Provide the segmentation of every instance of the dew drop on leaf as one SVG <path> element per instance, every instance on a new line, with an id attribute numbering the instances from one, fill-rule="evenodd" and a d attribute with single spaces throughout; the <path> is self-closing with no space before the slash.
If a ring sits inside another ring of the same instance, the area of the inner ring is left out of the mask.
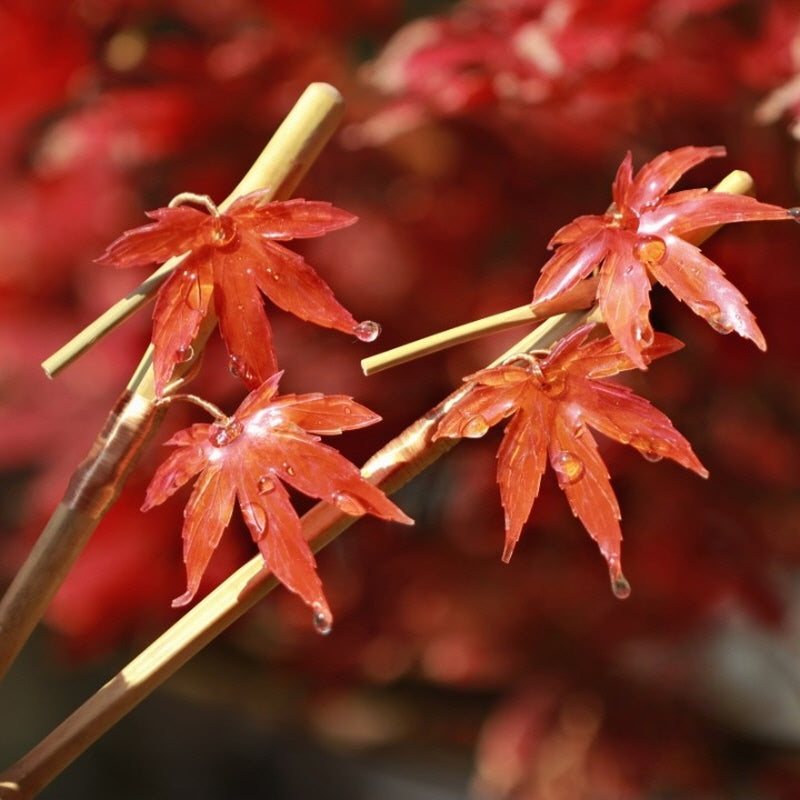
<path id="1" fill-rule="evenodd" d="M 245 518 L 249 525 L 255 528 L 258 534 L 262 534 L 266 528 L 267 524 L 267 516 L 265 510 L 260 505 L 253 503 L 242 506 L 242 511 Z"/>
<path id="2" fill-rule="evenodd" d="M 191 284 L 188 289 L 185 296 L 185 301 L 191 310 L 196 310 L 201 307 L 202 299 L 202 294 L 200 284 L 197 273 L 193 271 L 183 270 L 183 277 Z"/>
<path id="3" fill-rule="evenodd" d="M 358 499 L 347 493 L 343 492 L 338 492 L 333 495 L 333 501 L 338 508 L 345 513 L 352 516 L 361 516 L 367 512 L 366 508 Z"/>
<path id="4" fill-rule="evenodd" d="M 194 351 L 193 346 L 190 345 L 186 346 L 182 346 L 177 349 L 175 355 L 177 363 L 185 363 L 191 360 L 194 356 Z"/>
<path id="5" fill-rule="evenodd" d="M 629 443 L 638 450 L 645 459 L 651 462 L 658 462 L 664 457 L 660 451 L 661 447 L 659 443 L 643 436 L 633 436 Z"/>
<path id="6" fill-rule="evenodd" d="M 469 438 L 480 438 L 488 431 L 489 425 L 485 418 L 479 414 L 468 420 L 461 430 L 462 436 Z"/>
<path id="7" fill-rule="evenodd" d="M 731 333 L 734 329 L 734 325 L 727 317 L 717 304 L 710 301 L 695 304 L 694 310 L 697 314 L 704 318 L 715 331 L 723 335 Z"/>
<path id="8" fill-rule="evenodd" d="M 323 607 L 320 603 L 313 603 L 312 608 L 313 615 L 312 620 L 313 626 L 317 633 L 325 636 L 331 633 L 333 621 L 329 611 Z"/>
<path id="9" fill-rule="evenodd" d="M 245 362 L 238 356 L 232 355 L 229 360 L 229 364 L 228 365 L 230 373 L 235 377 L 240 379 L 246 383 L 253 381 L 254 375 Z"/>
<path id="10" fill-rule="evenodd" d="M 636 259 L 646 266 L 657 265 L 661 263 L 665 260 L 667 253 L 666 243 L 660 237 L 652 236 L 640 236 L 633 248 L 634 255 Z"/>
<path id="11" fill-rule="evenodd" d="M 222 215 L 215 220 L 213 230 L 211 236 L 212 244 L 217 247 L 221 247 L 230 243 L 236 237 L 236 226 L 233 220 L 229 217 Z"/>
<path id="12" fill-rule="evenodd" d="M 569 451 L 562 451 L 557 453 L 554 459 L 554 468 L 558 472 L 560 483 L 565 484 L 573 484 L 583 477 L 585 468 L 582 460 L 575 454 Z"/>
<path id="13" fill-rule="evenodd" d="M 237 438 L 242 433 L 243 427 L 240 422 L 234 419 L 230 419 L 224 423 L 212 424 L 209 439 L 214 447 L 223 447 L 229 444 Z"/>
<path id="14" fill-rule="evenodd" d="M 275 482 L 270 476 L 261 476 L 257 483 L 257 490 L 259 494 L 268 494 L 275 490 L 276 487 Z"/>
<path id="15" fill-rule="evenodd" d="M 381 327 L 379 323 L 371 320 L 367 320 L 360 323 L 355 327 L 353 332 L 358 339 L 363 342 L 372 342 L 377 339 L 381 332 Z"/>
<path id="16" fill-rule="evenodd" d="M 291 476 L 295 475 L 295 469 L 288 462 L 284 462 L 282 465 L 283 468 L 288 475 Z"/>

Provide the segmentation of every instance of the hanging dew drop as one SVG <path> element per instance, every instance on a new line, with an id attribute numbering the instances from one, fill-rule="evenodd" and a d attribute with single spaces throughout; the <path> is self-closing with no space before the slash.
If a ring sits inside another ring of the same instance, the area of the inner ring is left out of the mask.
<path id="1" fill-rule="evenodd" d="M 178 363 L 186 363 L 194 358 L 194 351 L 193 346 L 190 345 L 186 346 L 182 346 L 177 349 L 175 353 L 176 361 Z"/>
<path id="2" fill-rule="evenodd" d="M 228 445 L 236 439 L 242 433 L 243 427 L 237 420 L 231 419 L 224 423 L 212 425 L 209 437 L 212 444 L 216 447 L 223 447 Z"/>
<path id="3" fill-rule="evenodd" d="M 462 436 L 469 438 L 480 438 L 488 431 L 489 425 L 485 418 L 482 415 L 478 414 L 467 421 L 461 430 Z"/>
<path id="4" fill-rule="evenodd" d="M 575 454 L 569 451 L 562 451 L 555 456 L 554 463 L 554 467 L 559 476 L 560 483 L 563 485 L 570 485 L 575 483 L 583 477 L 585 469 L 583 461 Z"/>
<path id="5" fill-rule="evenodd" d="M 276 487 L 273 479 L 268 476 L 261 476 L 257 483 L 257 490 L 259 494 L 268 494 L 274 491 Z"/>
<path id="6" fill-rule="evenodd" d="M 265 511 L 260 505 L 253 503 L 243 505 L 242 510 L 245 519 L 248 524 L 256 530 L 257 534 L 262 534 L 266 528 L 267 524 L 267 516 Z"/>
<path id="7" fill-rule="evenodd" d="M 334 502 L 339 509 L 350 516 L 361 516 L 367 512 L 367 510 L 360 500 L 345 492 L 337 492 L 333 497 Z"/>
<path id="8" fill-rule="evenodd" d="M 312 606 L 312 620 L 313 626 L 317 633 L 321 635 L 327 635 L 331 633 L 333 621 L 329 610 L 316 601 Z"/>
<path id="9" fill-rule="evenodd" d="M 617 599 L 623 600 L 628 598 L 631 593 L 631 585 L 621 572 L 616 573 L 611 575 L 611 588 L 614 595 Z"/>
<path id="10" fill-rule="evenodd" d="M 641 236 L 633 248 L 634 257 L 645 266 L 652 266 L 660 264 L 665 260 L 667 253 L 666 243 L 660 237 L 654 236 Z"/>
<path id="11" fill-rule="evenodd" d="M 379 323 L 371 320 L 367 320 L 358 324 L 354 329 L 354 334 L 360 341 L 369 343 L 375 341 L 381 333 L 381 327 Z"/>
<path id="12" fill-rule="evenodd" d="M 658 442 L 640 436 L 631 438 L 630 444 L 637 449 L 646 460 L 652 462 L 657 462 L 663 459 L 663 455 L 660 451 L 662 445 Z"/>

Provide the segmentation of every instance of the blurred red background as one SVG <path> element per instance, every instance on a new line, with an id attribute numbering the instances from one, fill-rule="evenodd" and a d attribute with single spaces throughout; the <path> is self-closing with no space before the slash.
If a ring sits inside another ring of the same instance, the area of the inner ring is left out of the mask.
<path id="1" fill-rule="evenodd" d="M 2 481 L 0 564 L 9 581 L 101 426 L 149 338 L 149 313 L 141 313 L 51 383 L 38 363 L 145 277 L 92 264 L 109 241 L 182 190 L 204 192 L 219 200 L 235 185 L 309 81 L 335 84 L 347 101 L 346 120 L 298 190 L 298 196 L 327 200 L 360 216 L 357 226 L 301 245 L 303 252 L 356 317 L 380 320 L 384 335 L 372 347 L 271 312 L 285 390 L 349 393 L 384 417 L 383 423 L 335 442 L 358 464 L 515 339 L 506 333 L 365 379 L 357 362 L 366 355 L 528 301 L 552 232 L 578 214 L 604 211 L 615 169 L 628 149 L 637 167 L 660 151 L 684 145 L 724 145 L 730 155 L 694 170 L 689 185 L 711 185 L 736 167 L 754 175 L 760 199 L 789 206 L 797 204 L 800 85 L 800 3 L 662 0 L 475 0 L 468 2 L 201 0 L 7 1 L 0 8 L 0 171 L 0 466 Z M 549 479 L 509 566 L 499 562 L 504 532 L 493 468 L 497 436 L 463 444 L 402 490 L 396 500 L 417 522 L 412 530 L 365 519 L 318 557 L 336 623 L 331 637 L 315 636 L 304 605 L 278 591 L 233 629 L 185 680 L 197 704 L 225 693 L 232 709 L 244 703 L 271 731 L 303 730 L 334 746 L 414 754 L 423 763 L 435 752 L 454 753 L 474 796 L 487 798 L 796 797 L 800 788 L 800 644 L 797 566 L 800 559 L 800 387 L 794 314 L 800 299 L 795 225 L 771 223 L 726 228 L 705 248 L 748 298 L 770 345 L 765 355 L 748 343 L 716 334 L 665 293 L 654 293 L 654 322 L 688 346 L 631 381 L 685 433 L 712 475 L 708 481 L 609 444 L 605 452 L 622 508 L 625 570 L 634 592 L 624 603 L 612 597 L 601 557 Z M 141 516 L 143 488 L 163 453 L 150 448 L 121 499 L 98 531 L 48 612 L 46 649 L 70 675 L 94 661 L 132 654 L 175 618 L 168 601 L 182 592 L 179 501 Z M 193 390 L 232 411 L 243 394 L 213 343 Z M 246 536 L 233 529 L 213 564 L 212 585 L 252 554 Z M 191 412 L 174 410 L 167 428 L 185 425 Z M 248 695 L 218 688 L 230 680 Z"/>

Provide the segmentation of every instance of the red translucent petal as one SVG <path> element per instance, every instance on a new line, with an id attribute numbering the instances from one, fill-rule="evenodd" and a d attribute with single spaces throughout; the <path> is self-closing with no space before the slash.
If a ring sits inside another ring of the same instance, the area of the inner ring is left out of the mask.
<path id="1" fill-rule="evenodd" d="M 336 450 L 300 432 L 290 433 L 280 431 L 259 444 L 252 443 L 252 457 L 271 464 L 276 475 L 306 495 L 324 500 L 353 516 L 360 516 L 367 513 L 387 520 L 411 524 L 412 520 L 390 501 L 382 491 L 362 477 L 359 469 Z"/>
<path id="2" fill-rule="evenodd" d="M 265 380 L 262 384 L 248 394 L 244 399 L 237 410 L 235 416 L 239 421 L 244 422 L 247 417 L 262 411 L 264 407 L 271 405 L 271 401 L 277 393 L 279 383 L 284 371 L 278 371 Z"/>
<path id="3" fill-rule="evenodd" d="M 309 201 L 297 198 L 284 201 L 264 202 L 265 190 L 260 190 L 239 198 L 233 203 L 228 212 L 239 223 L 260 236 L 278 240 L 315 237 L 349 226 L 357 221 L 357 217 L 324 201 Z"/>
<path id="4" fill-rule="evenodd" d="M 632 155 L 629 150 L 620 165 L 616 174 L 612 187 L 612 195 L 616 204 L 622 207 L 629 195 L 633 180 Z"/>
<path id="5" fill-rule="evenodd" d="M 701 253 L 699 249 L 677 237 L 668 236 L 668 257 L 661 263 L 650 268 L 654 277 L 720 333 L 735 331 L 744 337 L 750 339 L 762 350 L 766 350 L 766 342 L 744 297 L 725 277 L 721 269 Z"/>
<path id="6" fill-rule="evenodd" d="M 174 208 L 161 208 L 146 213 L 157 222 L 126 231 L 106 248 L 105 252 L 95 261 L 119 267 L 131 267 L 163 262 L 170 258 L 207 243 L 213 222 L 207 213 L 188 206 L 178 206 Z"/>
<path id="7" fill-rule="evenodd" d="M 202 446 L 184 446 L 177 450 L 172 452 L 165 461 L 160 464 L 149 484 L 146 491 L 145 501 L 142 506 L 142 511 L 147 511 L 163 502 L 188 481 L 205 468 L 207 460 L 207 456 Z M 205 436 L 198 430 L 198 438 L 206 439 L 209 425 L 197 425 L 196 428 L 205 428 Z M 184 444 L 176 440 L 177 436 L 172 438 L 168 444 Z"/>
<path id="8" fill-rule="evenodd" d="M 440 420 L 434 433 L 434 439 L 447 437 L 454 438 L 476 438 L 482 436 L 490 428 L 517 410 L 525 390 L 525 384 L 513 384 L 507 387 L 488 386 L 471 384 L 467 394 L 454 405 Z M 508 368 L 497 368 L 501 376 Z M 492 375 L 493 370 L 487 370 L 480 374 Z M 526 373 L 526 380 L 530 381 L 530 374 Z"/>
<path id="9" fill-rule="evenodd" d="M 509 562 L 520 535 L 522 527 L 530 515 L 533 504 L 539 493 L 541 478 L 546 466 L 546 432 L 540 404 L 532 404 L 529 408 L 516 414 L 507 426 L 497 456 L 497 477 L 505 514 L 505 542 L 502 559 Z"/>
<path id="10" fill-rule="evenodd" d="M 208 312 L 209 303 L 212 293 L 211 272 L 205 260 L 191 254 L 168 278 L 158 293 L 154 309 L 152 341 L 154 346 L 153 358 L 156 394 L 160 397 L 172 376 L 174 366 L 191 356 L 190 348 L 202 321 Z"/>
<path id="11" fill-rule="evenodd" d="M 596 339 L 584 344 L 574 353 L 570 353 L 569 369 L 578 375 L 591 378 L 604 378 L 632 369 L 636 366 L 627 354 L 623 352 L 619 343 L 612 337 L 608 336 L 601 339 Z M 640 352 L 646 364 L 677 351 L 685 345 L 679 340 L 667 334 L 656 332 L 652 344 Z"/>
<path id="12" fill-rule="evenodd" d="M 611 241 L 607 229 L 600 228 L 586 238 L 572 243 L 560 245 L 554 254 L 543 267 L 533 293 L 533 303 L 551 299 L 573 287 L 582 279 L 586 277 L 596 268 L 606 255 Z"/>
<path id="13" fill-rule="evenodd" d="M 634 257 L 632 251 L 637 238 L 630 236 L 626 242 L 608 253 L 601 272 L 598 293 L 599 306 L 605 323 L 622 349 L 635 365 L 641 369 L 646 369 L 646 361 L 640 352 L 652 341 L 653 331 L 649 321 L 650 302 L 649 298 L 650 284 L 645 266 Z M 629 254 L 621 256 L 619 251 L 627 249 Z"/>
<path id="14" fill-rule="evenodd" d="M 258 491 L 258 476 L 243 469 L 237 492 L 243 516 L 265 562 L 265 566 L 286 587 L 297 594 L 309 605 L 316 605 L 330 615 L 316 568 L 316 562 L 309 546 L 302 533 L 301 523 L 285 488 L 277 481 L 272 482 L 268 492 Z"/>
<path id="15" fill-rule="evenodd" d="M 331 289 L 305 261 L 301 256 L 275 242 L 256 238 L 254 234 L 246 234 L 252 238 L 251 245 L 258 255 L 253 264 L 254 277 L 259 288 L 276 305 L 301 319 L 321 326 L 335 329 L 352 334 L 358 322 L 336 299 Z"/>
<path id="16" fill-rule="evenodd" d="M 306 431 L 317 434 L 326 435 L 339 434 L 346 430 L 357 429 L 380 421 L 380 416 L 346 396 L 334 395 L 308 394 L 310 395 L 285 395 L 275 402 L 274 407 L 280 408 L 285 418 Z"/>
<path id="17" fill-rule="evenodd" d="M 696 230 L 723 224 L 748 221 L 787 220 L 791 218 L 784 207 L 761 202 L 750 196 L 721 193 L 704 189 L 696 189 L 667 195 L 657 207 L 643 214 L 640 230 L 656 232 L 661 229 L 680 236 Z"/>
<path id="18" fill-rule="evenodd" d="M 723 157 L 726 152 L 724 147 L 699 147 L 689 146 L 659 154 L 638 171 L 628 194 L 623 200 L 626 205 L 638 210 L 661 199 L 689 169 L 712 157 Z"/>
<path id="19" fill-rule="evenodd" d="M 233 374 L 242 380 L 249 389 L 255 389 L 276 372 L 277 363 L 272 346 L 272 332 L 264 307 L 264 301 L 258 289 L 251 269 L 244 267 L 249 254 L 245 248 L 240 248 L 234 256 L 223 256 L 216 250 L 214 254 L 215 308 L 219 321 L 219 328 L 230 358 L 230 367 Z"/>
<path id="20" fill-rule="evenodd" d="M 590 431 L 584 428 L 576 437 L 571 421 L 557 417 L 551 436 L 549 451 L 550 461 L 556 473 L 559 485 L 566 495 L 572 510 L 598 545 L 609 566 L 619 564 L 621 539 L 619 506 L 609 480 L 607 469 L 598 451 L 596 443 Z"/>
<path id="21" fill-rule="evenodd" d="M 183 528 L 184 552 L 184 559 L 187 575 L 187 591 L 181 596 L 173 601 L 173 606 L 185 605 L 194 597 L 212 554 L 218 545 L 223 532 L 230 520 L 235 496 L 235 489 L 229 472 L 219 467 L 208 467 L 198 478 L 184 513 L 185 520 Z"/>
<path id="22" fill-rule="evenodd" d="M 668 417 L 643 398 L 635 394 L 628 388 L 620 385 L 575 377 L 572 383 L 573 395 L 581 410 L 580 414 L 583 421 L 606 436 L 634 447 L 650 460 L 658 460 L 663 457 L 667 457 L 705 477 L 709 474 L 697 458 L 688 442 L 674 427 Z"/>

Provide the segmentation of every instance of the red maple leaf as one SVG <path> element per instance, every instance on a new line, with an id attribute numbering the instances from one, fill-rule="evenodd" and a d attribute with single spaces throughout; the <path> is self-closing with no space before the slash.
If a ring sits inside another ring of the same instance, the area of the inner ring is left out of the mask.
<path id="1" fill-rule="evenodd" d="M 211 214 L 181 204 L 146 212 L 156 222 L 125 232 L 106 249 L 97 261 L 125 268 L 155 263 L 191 251 L 159 289 L 153 316 L 154 367 L 157 394 L 161 396 L 177 363 L 186 360 L 201 323 L 210 312 L 211 299 L 230 358 L 231 371 L 253 390 L 278 369 L 273 349 L 271 327 L 264 309 L 262 293 L 278 306 L 304 320 L 357 335 L 366 341 L 376 337 L 378 329 L 376 323 L 359 324 L 335 298 L 331 289 L 301 256 L 278 243 L 296 238 L 315 237 L 353 224 L 357 217 L 326 202 L 297 199 L 267 202 L 264 189 L 240 197 L 222 214 L 208 201 Z"/>
<path id="2" fill-rule="evenodd" d="M 585 342 L 593 326 L 589 324 L 578 327 L 558 343 L 549 354 L 542 356 L 517 355 L 506 364 L 486 369 L 465 378 L 469 391 L 440 421 L 433 437 L 481 437 L 489 428 L 511 415 L 498 454 L 497 478 L 505 514 L 506 541 L 502 559 L 508 562 L 538 493 L 548 457 L 572 509 L 599 546 L 609 566 L 616 591 L 623 593 L 627 585 L 620 570 L 620 510 L 606 469 L 589 426 L 611 438 L 630 445 L 652 461 L 666 456 L 705 477 L 707 473 L 688 443 L 664 414 L 626 387 L 598 380 L 636 366 L 613 337 Z M 660 332 L 641 356 L 648 361 L 679 349 L 681 342 Z"/>
<path id="3" fill-rule="evenodd" d="M 645 368 L 644 351 L 654 339 L 649 319 L 651 279 L 661 283 L 720 333 L 735 331 L 764 350 L 767 344 L 742 294 L 725 278 L 721 269 L 682 237 L 696 230 L 727 223 L 751 220 L 790 219 L 789 212 L 782 207 L 766 204 L 747 196 L 713 192 L 703 188 L 667 193 L 688 169 L 711 157 L 725 155 L 723 147 L 685 147 L 656 156 L 633 177 L 631 153 L 624 158 L 613 184 L 613 204 L 605 214 L 581 216 L 557 231 L 548 246 L 559 248 L 544 266 L 534 291 L 533 304 L 554 299 L 599 268 L 598 303 L 605 323 L 637 368 Z"/>
<path id="4" fill-rule="evenodd" d="M 331 619 L 313 557 L 283 482 L 308 495 L 332 503 L 347 514 L 358 517 L 368 512 L 380 518 L 409 524 L 413 521 L 388 499 L 382 491 L 362 477 L 359 469 L 334 449 L 320 442 L 319 434 L 338 434 L 344 430 L 363 427 L 379 420 L 377 415 L 346 396 L 314 394 L 276 396 L 281 373 L 277 373 L 246 397 L 233 416 L 210 424 L 200 423 L 178 432 L 166 443 L 179 447 L 160 465 L 147 490 L 143 511 L 158 505 L 193 477 L 198 476 L 184 513 L 183 539 L 188 589 L 173 605 L 187 604 L 196 593 L 201 578 L 238 501 L 245 521 L 264 559 L 266 568 L 326 619 Z"/>

